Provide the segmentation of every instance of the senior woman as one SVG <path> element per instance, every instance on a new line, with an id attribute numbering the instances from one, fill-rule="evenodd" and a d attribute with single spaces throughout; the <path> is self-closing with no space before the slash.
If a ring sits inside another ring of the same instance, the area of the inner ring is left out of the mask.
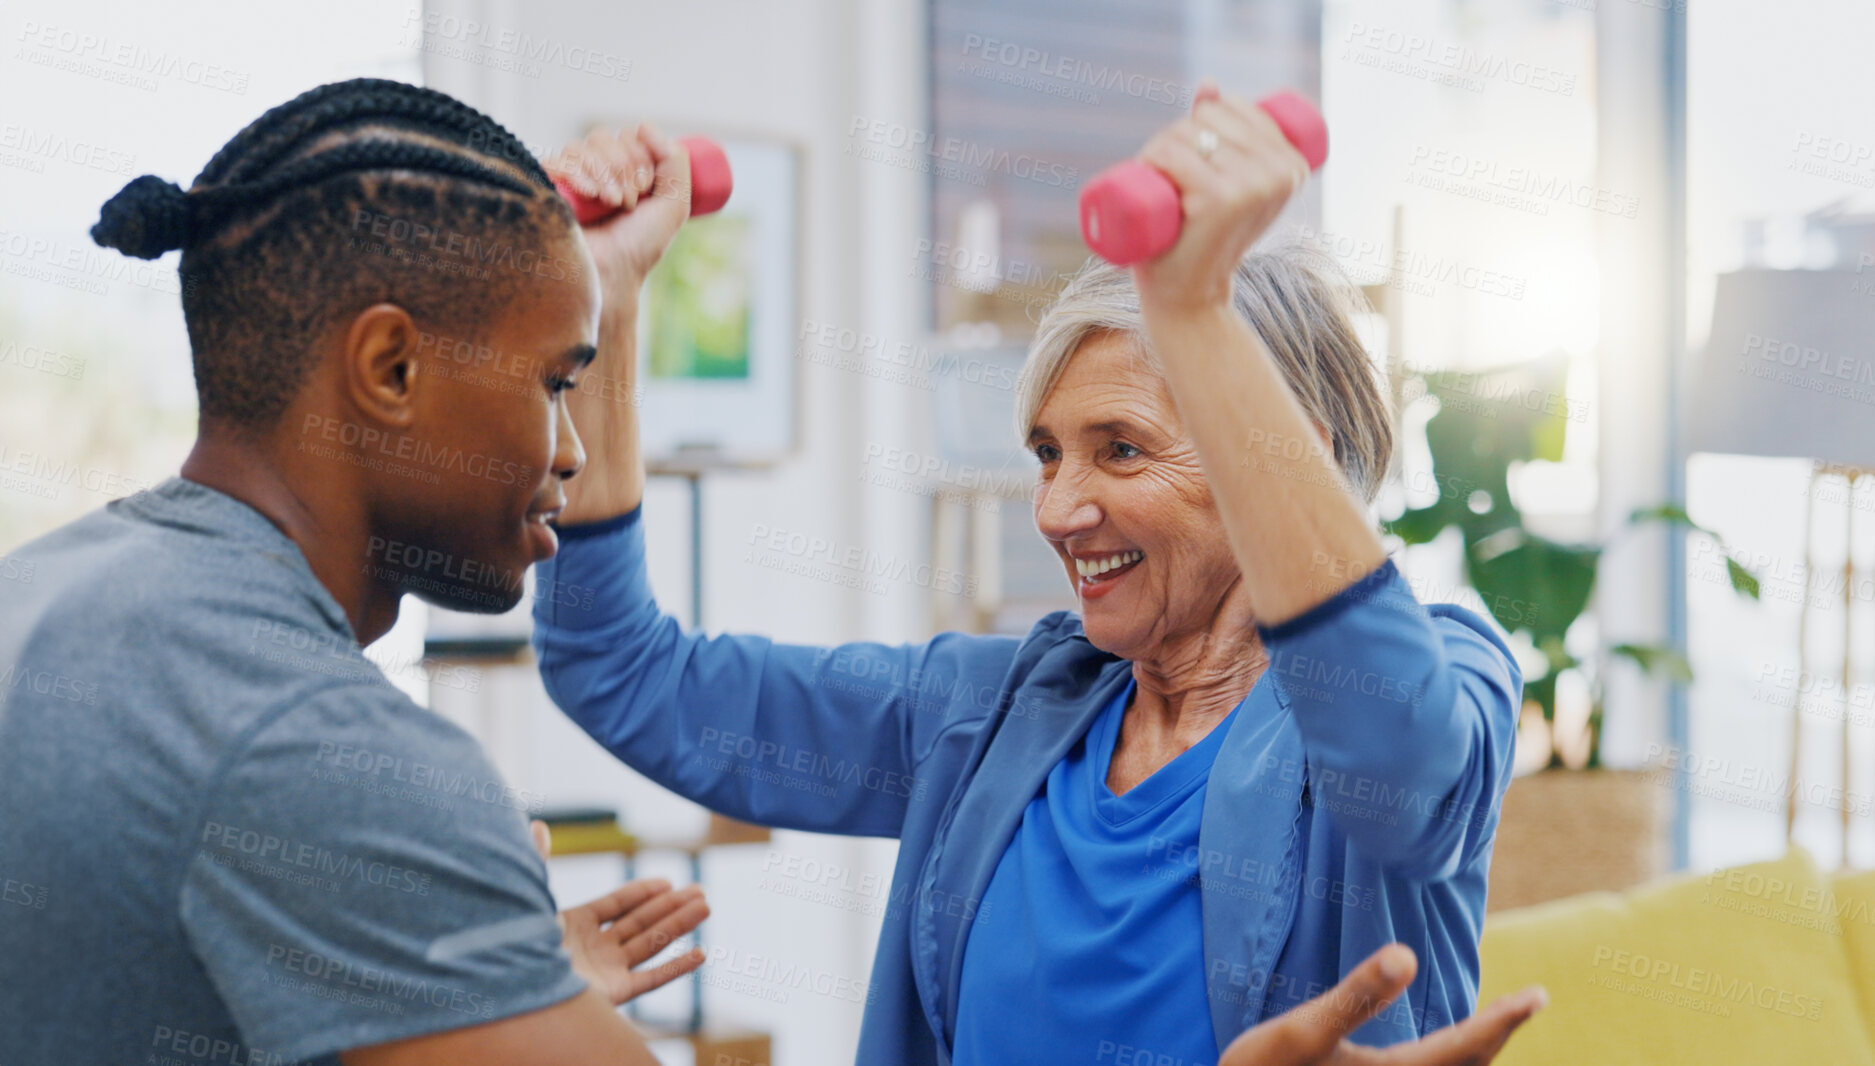
<path id="1" fill-rule="evenodd" d="M 1391 450 L 1387 410 L 1331 271 L 1296 253 L 1244 255 L 1306 176 L 1306 166 L 1260 109 L 1207 88 L 1189 116 L 1155 137 L 1141 154 L 1182 189 L 1185 229 L 1169 254 L 1131 272 L 1093 264 L 1072 279 L 1043 319 L 1020 386 L 1021 436 L 1041 464 L 1034 516 L 1081 605 L 1044 618 L 1022 639 L 946 633 L 922 644 L 807 647 L 756 637 L 688 634 L 653 601 L 644 564 L 643 473 L 630 406 L 587 404 L 573 413 L 590 450 L 589 468 L 569 482 L 560 554 L 538 577 L 583 595 L 537 597 L 535 645 L 549 694 L 612 753 L 661 784 L 715 810 L 764 825 L 901 840 L 861 1030 L 860 1063 L 1212 1063 L 1240 1032 L 1326 991 L 1384 944 L 1404 941 L 1420 960 L 1406 993 L 1353 1034 L 1366 1045 L 1406 1042 L 1471 1014 L 1496 805 L 1508 781 L 1521 675 L 1488 623 L 1457 606 L 1420 606 L 1390 561 L 1366 514 Z M 606 372 L 630 373 L 629 308 L 607 309 Z"/>

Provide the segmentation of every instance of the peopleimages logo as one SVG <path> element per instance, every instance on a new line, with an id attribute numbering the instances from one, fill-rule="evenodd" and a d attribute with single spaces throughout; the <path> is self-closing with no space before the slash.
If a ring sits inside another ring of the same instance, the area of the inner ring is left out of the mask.
<path id="1" fill-rule="evenodd" d="M 1117 93 L 1134 98 L 1186 108 L 1190 106 L 1195 89 L 1162 77 L 1147 75 L 1015 42 L 973 33 L 965 36 L 962 54 L 1004 68 L 1005 74 L 1034 74 L 1039 80 L 1018 82 L 1011 77 L 998 76 L 996 80 L 1008 81 L 1044 91 L 1055 88 L 1054 95 L 1070 96 L 1085 103 L 1098 103 L 1099 97 L 1081 88 Z M 992 72 L 985 67 L 968 70 L 979 76 L 991 76 Z"/>
<path id="2" fill-rule="evenodd" d="M 1447 284 L 1481 294 L 1522 301 L 1528 288 L 1528 278 L 1469 264 L 1447 256 L 1400 248 L 1389 250 L 1387 242 L 1342 233 L 1322 232 L 1304 224 L 1298 228 L 1297 237 L 1348 264 L 1359 264 L 1378 268 L 1387 272 L 1389 284 L 1402 290 L 1428 296 L 1436 295 L 1436 285 Z"/>
<path id="3" fill-rule="evenodd" d="M 1783 1014 L 1815 1020 L 1820 1016 L 1820 1002 L 1817 997 L 1761 983 L 1751 978 L 1735 976 L 1712 970 L 1602 945 L 1595 948 L 1591 965 L 1634 980 L 1698 996 L 1710 996 L 1721 1002 L 1753 1006 Z"/>
<path id="4" fill-rule="evenodd" d="M 1875 362 L 1849 355 L 1833 353 L 1788 340 L 1748 333 L 1740 353 L 1741 359 L 1748 361 L 1755 357 L 1764 362 L 1860 385 L 1875 385 Z"/>
<path id="5" fill-rule="evenodd" d="M 336 853 L 317 844 L 292 840 L 256 830 L 211 821 L 204 823 L 201 842 L 223 853 L 251 860 L 265 872 L 265 866 L 302 871 L 315 883 L 323 881 L 334 891 L 345 881 L 427 896 L 431 889 L 432 875 L 385 861 Z"/>
<path id="6" fill-rule="evenodd" d="M 556 66 L 622 82 L 629 80 L 634 63 L 614 53 L 596 50 L 588 44 L 571 44 L 441 12 L 412 8 L 405 13 L 403 43 L 507 72 L 539 78 L 542 66 Z"/>
<path id="7" fill-rule="evenodd" d="M 481 277 L 492 277 L 491 268 L 557 281 L 580 277 L 581 265 L 574 260 L 530 248 L 519 248 L 505 241 L 490 240 L 481 235 L 461 232 L 420 220 L 413 220 L 357 208 L 350 226 L 355 236 L 354 249 L 392 254 L 396 258 L 410 258 L 412 249 L 425 254 L 425 258 L 410 260 L 418 265 L 453 263 L 462 268 L 479 268 Z M 376 244 L 359 240 L 366 235 L 381 239 Z"/>
<path id="8" fill-rule="evenodd" d="M 791 560 L 808 566 L 798 571 L 804 576 L 815 576 L 818 569 L 830 568 L 833 573 L 844 573 L 869 588 L 881 581 L 905 582 L 940 593 L 974 596 L 978 588 L 977 578 L 945 567 L 913 562 L 855 545 L 843 545 L 828 538 L 755 523 L 742 561 L 784 570 L 793 568 L 773 564 Z"/>
<path id="9" fill-rule="evenodd" d="M 108 173 L 129 176 L 135 169 L 135 155 L 60 134 L 42 131 L 16 123 L 0 124 L 0 150 L 22 153 L 27 160 L 54 159 L 72 166 L 95 169 Z"/>
<path id="10" fill-rule="evenodd" d="M 22 663 L 9 663 L 0 673 L 0 691 L 13 694 L 27 692 L 63 701 L 98 706 L 99 683 L 34 669 Z"/>
<path id="11" fill-rule="evenodd" d="M 313 761 L 316 766 L 342 771 L 351 777 L 404 786 L 420 791 L 428 790 L 445 797 L 465 797 L 523 812 L 539 810 L 543 800 L 537 793 L 509 785 L 498 779 L 480 777 L 459 767 L 446 767 L 405 758 L 401 755 L 322 740 Z"/>
<path id="12" fill-rule="evenodd" d="M 268 946 L 266 966 L 281 973 L 270 975 L 270 983 L 282 989 L 293 989 L 297 980 L 299 989 L 326 998 L 364 997 L 353 1002 L 380 1003 L 400 1014 L 405 1003 L 424 1003 L 481 1018 L 492 1017 L 495 1004 L 484 995 L 404 975 L 294 947 L 276 944 Z"/>
<path id="13" fill-rule="evenodd" d="M 374 469 L 385 469 L 434 484 L 441 482 L 438 471 L 485 479 L 505 486 L 531 482 L 534 472 L 532 466 L 502 460 L 379 428 L 360 425 L 317 414 L 307 414 L 303 422 L 299 450 Z M 318 445 L 320 439 L 340 448 Z M 400 468 L 399 463 L 412 465 Z"/>
<path id="14" fill-rule="evenodd" d="M 1420 144 L 1413 149 L 1407 176 L 1409 183 L 1534 214 L 1547 215 L 1551 206 L 1563 204 L 1627 219 L 1637 218 L 1640 199 L 1528 166 L 1502 166 L 1498 161 Z"/>
<path id="15" fill-rule="evenodd" d="M 1019 369 L 1000 361 L 947 351 L 933 351 L 929 347 L 809 319 L 802 322 L 797 338 L 797 357 L 814 358 L 812 354 L 803 355 L 811 345 L 815 352 L 830 352 L 851 357 L 844 369 L 863 368 L 877 364 L 904 369 L 904 383 L 927 389 L 935 388 L 933 378 L 951 377 L 966 384 L 1012 392 L 1019 382 Z"/>
<path id="16" fill-rule="evenodd" d="M 15 341 L 10 341 L 0 348 L 0 367 L 13 366 L 53 376 L 80 380 L 85 376 L 85 360 L 33 345 L 21 345 Z"/>
<path id="17" fill-rule="evenodd" d="M 1361 55 L 1385 56 L 1456 76 L 1496 80 L 1518 86 L 1569 97 L 1574 95 L 1578 82 L 1578 74 L 1557 70 L 1541 64 L 1473 48 L 1468 45 L 1386 26 L 1371 26 L 1355 20 L 1343 39 L 1344 57 L 1361 61 Z M 1472 88 L 1469 84 L 1460 81 L 1461 87 Z M 1412 73 L 1410 66 L 1400 73 Z"/>
<path id="18" fill-rule="evenodd" d="M 903 151 L 914 161 L 921 157 L 942 163 L 955 164 L 968 172 L 995 172 L 1053 187 L 1073 186 L 1078 180 L 1078 168 L 1046 160 L 1031 154 L 978 144 L 955 137 L 935 137 L 931 132 L 899 123 L 853 115 L 849 127 L 849 137 L 866 141 L 858 155 L 876 161 L 905 166 L 907 161 L 882 155 L 881 150 Z M 940 171 L 940 176 L 955 176 Z M 847 154 L 855 154 L 850 145 Z"/>
<path id="19" fill-rule="evenodd" d="M 57 55 L 73 62 L 93 61 L 115 69 L 137 87 L 152 90 L 156 87 L 140 74 L 174 79 L 187 84 L 245 95 L 251 78 L 247 72 L 231 70 L 218 65 L 89 31 L 25 20 L 17 39 L 30 47 L 42 50 L 45 56 Z M 16 53 L 15 58 L 44 63 L 38 55 Z M 87 69 L 77 69 L 76 73 L 92 73 Z"/>
<path id="20" fill-rule="evenodd" d="M 144 1061 L 149 1066 L 186 1066 L 191 1063 L 213 1063 L 228 1066 L 289 1066 L 288 1059 L 260 1048 L 235 1043 L 222 1037 L 182 1030 L 165 1025 L 156 1025 L 153 1032 L 150 1051 Z"/>
<path id="21" fill-rule="evenodd" d="M 922 799 L 927 788 L 916 777 L 822 753 L 704 726 L 697 740 L 701 751 L 756 764 L 767 764 L 782 772 L 804 775 L 842 786 L 855 786 L 901 798 Z"/>
<path id="22" fill-rule="evenodd" d="M 194 280 L 182 278 L 174 267 L 124 256 L 113 250 L 0 228 L 0 273 L 42 281 L 98 295 L 109 295 L 111 284 L 121 281 L 159 293 L 178 296 L 194 292 Z"/>

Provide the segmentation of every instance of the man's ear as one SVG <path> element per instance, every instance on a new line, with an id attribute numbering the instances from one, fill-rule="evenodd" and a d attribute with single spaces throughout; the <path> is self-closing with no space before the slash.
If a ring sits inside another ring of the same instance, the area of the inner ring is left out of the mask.
<path id="1" fill-rule="evenodd" d="M 360 312 L 352 321 L 344 337 L 343 365 L 345 394 L 360 412 L 388 426 L 407 428 L 416 417 L 414 399 L 419 377 L 420 332 L 405 309 L 393 303 L 378 303 Z"/>

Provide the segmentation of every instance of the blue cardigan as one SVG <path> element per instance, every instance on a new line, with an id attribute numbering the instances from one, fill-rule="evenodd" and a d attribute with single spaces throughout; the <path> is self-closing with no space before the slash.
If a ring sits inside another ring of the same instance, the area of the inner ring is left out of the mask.
<path id="1" fill-rule="evenodd" d="M 830 648 L 780 644 L 763 637 L 690 635 L 658 608 L 647 580 L 640 510 L 610 521 L 562 529 L 562 551 L 537 572 L 534 644 L 547 690 L 563 711 L 616 756 L 658 783 L 715 811 L 759 824 L 817 832 L 898 838 L 901 843 L 868 991 L 857 1060 L 863 1066 L 948 1064 L 965 943 L 978 903 L 1030 799 L 1129 677 L 1130 664 L 1091 646 L 1074 614 L 1052 613 L 1021 639 L 944 633 L 923 644 L 852 643 Z M 1275 686 L 1279 713 L 1236 717 L 1212 768 L 1196 852 L 1172 857 L 1201 878 L 1203 945 L 1212 1024 L 1220 1049 L 1243 1030 L 1324 991 L 1364 957 L 1390 940 L 1409 944 L 1421 960 L 1417 977 L 1399 1002 L 1355 1032 L 1356 1041 L 1377 1046 L 1406 1041 L 1470 1015 L 1477 995 L 1486 874 L 1502 796 L 1509 779 L 1522 675 L 1503 641 L 1483 618 L 1453 605 L 1420 606 L 1390 561 L 1300 617 L 1261 631 L 1272 662 L 1257 683 Z"/>

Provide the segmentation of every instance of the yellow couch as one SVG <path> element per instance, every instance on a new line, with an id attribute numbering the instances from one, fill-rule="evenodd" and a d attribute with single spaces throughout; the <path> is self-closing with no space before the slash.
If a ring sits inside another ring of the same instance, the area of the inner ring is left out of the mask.
<path id="1" fill-rule="evenodd" d="M 1490 916 L 1482 939 L 1482 1003 L 1535 982 L 1547 986 L 1552 1004 L 1523 1027 L 1498 1060 L 1500 1066 L 1543 1064 L 1827 1064 L 1831 1066 L 1875 1066 L 1875 872 L 1833 877 L 1819 872 L 1808 855 L 1798 849 L 1781 860 L 1657 882 L 1622 894 L 1594 893 Z"/>

